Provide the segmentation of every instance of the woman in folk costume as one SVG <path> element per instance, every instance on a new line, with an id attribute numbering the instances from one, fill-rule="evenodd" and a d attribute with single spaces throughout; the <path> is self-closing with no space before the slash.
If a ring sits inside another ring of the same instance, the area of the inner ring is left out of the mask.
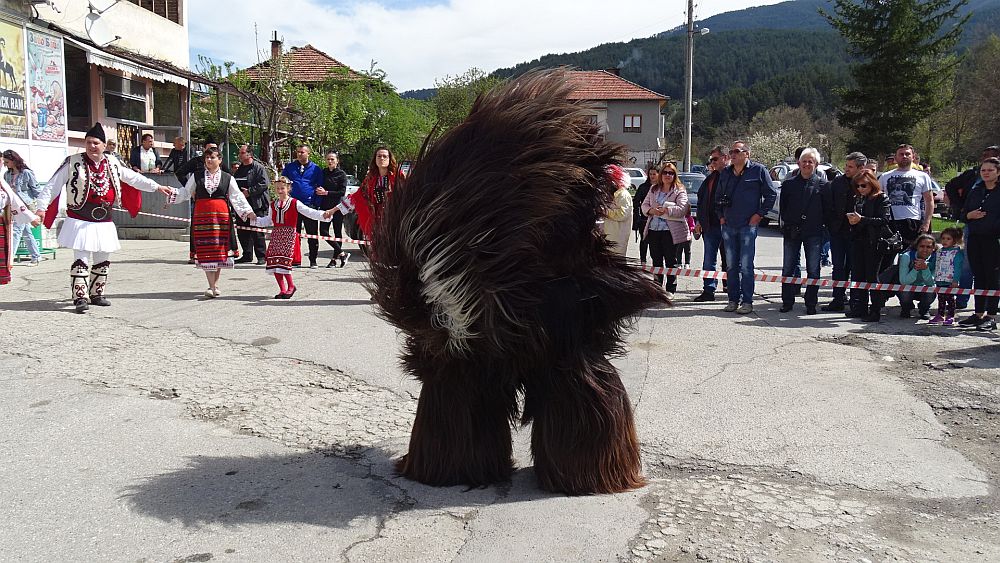
<path id="1" fill-rule="evenodd" d="M 13 245 L 13 232 L 25 225 L 37 226 L 40 222 L 39 217 L 32 213 L 25 204 L 10 187 L 5 180 L 0 179 L 0 285 L 8 284 L 11 280 L 11 263 L 16 249 Z"/>
<path id="2" fill-rule="evenodd" d="M 85 135 L 85 152 L 67 157 L 49 181 L 46 190 L 36 201 L 47 203 L 50 189 L 55 195 L 44 214 L 44 225 L 50 229 L 59 211 L 65 207 L 66 217 L 58 236 L 59 245 L 74 250 L 74 261 L 70 268 L 72 299 L 77 313 L 84 313 L 90 305 L 107 306 L 111 304 L 104 295 L 110 264 L 110 254 L 121 248 L 113 220 L 112 206 L 119 206 L 127 210 L 134 218 L 143 204 L 140 191 L 172 194 L 172 188 L 160 185 L 123 165 L 114 155 L 105 154 L 106 136 L 102 125 L 98 122 Z"/>
<path id="3" fill-rule="evenodd" d="M 204 293 L 205 298 L 219 297 L 218 282 L 222 269 L 233 268 L 233 258 L 228 255 L 230 248 L 230 235 L 233 227 L 229 209 L 230 204 L 239 216 L 249 222 L 256 221 L 256 216 L 232 175 L 221 169 L 221 154 L 217 148 L 206 148 L 203 154 L 205 168 L 203 172 L 191 174 L 183 188 L 173 190 L 172 203 L 194 199 L 195 203 L 192 219 L 196 266 L 205 272 L 209 287 Z"/>
<path id="4" fill-rule="evenodd" d="M 292 181 L 281 175 L 273 182 L 276 198 L 271 204 L 271 220 L 273 228 L 266 254 L 266 272 L 274 275 L 280 290 L 274 299 L 290 299 L 296 291 L 297 287 L 292 280 L 292 273 L 296 242 L 299 239 L 297 229 L 299 215 L 318 221 L 330 221 L 334 210 L 323 211 L 311 208 L 289 195 Z"/>
<path id="5" fill-rule="evenodd" d="M 604 232 L 609 242 L 613 243 L 613 250 L 624 256 L 627 251 L 631 230 L 633 209 L 632 197 L 628 190 L 632 183 L 628 175 L 619 165 L 611 165 L 606 168 L 605 178 L 615 189 L 613 202 L 609 206 L 604 221 Z"/>
<path id="6" fill-rule="evenodd" d="M 397 162 L 389 149 L 385 146 L 377 148 L 369 165 L 368 172 L 359 189 L 345 199 L 335 208 L 345 214 L 353 210 L 357 212 L 357 221 L 367 241 L 371 241 L 373 228 L 380 218 L 386 202 L 393 191 L 405 177 L 398 169 Z"/>

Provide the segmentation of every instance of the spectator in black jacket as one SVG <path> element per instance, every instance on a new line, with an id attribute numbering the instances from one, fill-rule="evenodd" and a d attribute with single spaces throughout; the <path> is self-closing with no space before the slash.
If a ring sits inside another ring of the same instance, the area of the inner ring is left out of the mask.
<path id="1" fill-rule="evenodd" d="M 783 181 L 780 196 L 780 219 L 783 237 L 783 259 L 782 276 L 794 276 L 799 269 L 800 254 L 803 247 L 805 251 L 807 278 L 820 279 L 820 259 L 823 242 L 824 210 L 823 193 L 828 190 L 829 184 L 823 175 L 815 173 L 821 157 L 815 148 L 807 147 L 800 152 L 798 173 Z M 799 292 L 800 284 L 782 283 L 782 312 L 789 312 L 793 307 L 795 297 Z M 817 313 L 818 285 L 808 285 L 805 291 L 806 314 L 812 315 Z"/>
<path id="2" fill-rule="evenodd" d="M 160 173 L 162 166 L 162 161 L 153 146 L 154 143 L 152 134 L 142 134 L 140 146 L 133 147 L 130 154 L 130 165 L 133 170 L 137 172 L 148 173 Z"/>
<path id="3" fill-rule="evenodd" d="M 852 181 L 864 168 L 868 159 L 861 152 L 854 152 L 847 155 L 844 174 L 837 176 L 830 184 L 828 189 L 823 192 L 825 223 L 830 236 L 830 252 L 833 268 L 832 279 L 836 281 L 848 281 L 851 269 L 850 254 L 850 225 L 845 214 L 853 210 L 854 192 Z M 846 287 L 835 287 L 832 292 L 832 301 L 820 309 L 824 311 L 843 312 L 846 304 Z"/>
<path id="4" fill-rule="evenodd" d="M 644 235 L 646 222 L 648 218 L 642 213 L 641 205 L 648 193 L 652 185 L 658 184 L 659 178 L 659 169 L 654 165 L 649 165 L 646 170 L 647 180 L 639 185 L 633 198 L 633 213 L 632 230 L 636 232 L 639 244 L 640 264 L 646 264 L 647 253 L 648 249 L 648 243 Z"/>
<path id="5" fill-rule="evenodd" d="M 998 173 L 1000 173 L 1000 159 L 990 157 L 984 160 L 979 168 L 982 182 L 974 187 L 967 195 L 962 216 L 967 220 L 968 234 L 966 238 L 966 251 L 972 270 L 976 290 L 1000 290 L 1000 196 L 998 186 Z M 974 326 L 981 330 L 996 330 L 995 318 L 1000 302 L 1000 298 L 976 295 L 975 300 L 975 314 L 959 322 L 959 326 Z"/>
<path id="6" fill-rule="evenodd" d="M 186 146 L 185 138 L 178 136 L 173 139 L 173 147 L 164 162 L 162 170 L 163 173 L 175 173 L 185 163 L 189 160 L 191 156 Z M 186 184 L 186 175 L 183 179 L 179 178 L 182 186 Z"/>
<path id="7" fill-rule="evenodd" d="M 331 209 L 337 206 L 346 195 L 347 185 L 347 175 L 339 166 L 339 155 L 334 151 L 329 151 L 325 158 L 327 166 L 323 171 L 323 185 L 315 190 L 314 207 L 318 209 Z M 331 223 L 333 225 L 335 238 L 343 238 L 343 213 L 334 213 L 330 222 L 320 222 L 319 227 L 320 236 L 329 236 Z M 344 267 L 349 256 L 343 249 L 341 241 L 326 241 L 334 249 L 334 256 L 325 267 L 330 268 L 339 260 L 339 267 Z"/>
<path id="8" fill-rule="evenodd" d="M 721 254 L 722 271 L 728 270 L 725 249 L 723 244 L 719 210 L 716 205 L 720 173 L 729 163 L 729 153 L 723 145 L 716 145 L 711 152 L 708 166 L 711 171 L 699 188 L 697 195 L 696 224 L 694 234 L 703 238 L 704 248 L 702 269 L 706 271 L 716 271 L 717 257 Z M 718 280 L 713 278 L 705 278 L 703 284 L 703 292 L 693 299 L 696 302 L 714 301 Z M 727 290 L 727 282 L 723 280 L 723 291 Z"/>
<path id="9" fill-rule="evenodd" d="M 874 173 L 866 169 L 852 180 L 855 191 L 853 209 L 846 214 L 850 225 L 851 247 L 851 281 L 876 283 L 888 257 L 879 248 L 878 242 L 884 233 L 883 228 L 891 224 L 891 210 L 889 201 Z M 879 322 L 882 299 L 877 296 L 875 291 L 855 288 L 850 291 L 849 309 L 845 315 L 850 318 L 861 318 L 870 322 Z"/>
<path id="10" fill-rule="evenodd" d="M 950 211 L 952 220 L 962 220 L 962 211 L 964 207 L 966 197 L 970 191 L 980 180 L 980 167 L 977 166 L 966 170 L 957 176 L 948 181 L 945 186 L 945 195 Z M 996 146 L 989 146 L 984 149 L 981 158 L 981 162 L 989 158 L 996 158 L 1000 157 L 1000 147 Z"/>
<path id="11" fill-rule="evenodd" d="M 270 214 L 268 194 L 269 181 L 267 171 L 263 165 L 256 161 L 248 145 L 244 144 L 239 147 L 239 165 L 233 174 L 238 185 L 257 217 L 266 217 Z M 265 261 L 266 249 L 264 233 L 242 229 L 237 229 L 237 236 L 244 253 L 235 263 L 247 263 L 253 261 L 256 254 L 256 265 L 263 265 Z M 238 216 L 234 217 L 238 226 L 246 227 L 251 225 Z"/>

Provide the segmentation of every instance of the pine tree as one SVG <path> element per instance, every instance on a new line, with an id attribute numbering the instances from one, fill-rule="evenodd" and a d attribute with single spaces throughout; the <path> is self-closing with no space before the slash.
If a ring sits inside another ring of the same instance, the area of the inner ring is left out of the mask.
<path id="1" fill-rule="evenodd" d="M 838 112 L 841 123 L 853 129 L 854 137 L 849 149 L 875 155 L 892 151 L 898 144 L 910 141 L 917 123 L 947 105 L 950 100 L 940 94 L 953 79 L 959 59 L 953 53 L 968 15 L 959 20 L 955 16 L 969 0 L 834 0 L 834 14 L 821 10 L 822 14 L 849 43 L 851 53 L 860 60 L 851 69 L 857 87 L 841 90 L 842 105 Z"/>

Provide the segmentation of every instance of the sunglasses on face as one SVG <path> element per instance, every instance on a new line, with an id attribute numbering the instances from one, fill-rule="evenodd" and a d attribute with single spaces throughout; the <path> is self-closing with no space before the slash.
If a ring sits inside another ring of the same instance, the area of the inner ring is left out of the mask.
<path id="1" fill-rule="evenodd" d="M 730 156 L 731 155 L 737 155 L 742 153 L 747 152 L 746 149 L 733 149 L 729 151 Z"/>
<path id="2" fill-rule="evenodd" d="M 710 162 L 716 162 L 720 160 L 720 157 L 716 156 L 710 158 Z"/>

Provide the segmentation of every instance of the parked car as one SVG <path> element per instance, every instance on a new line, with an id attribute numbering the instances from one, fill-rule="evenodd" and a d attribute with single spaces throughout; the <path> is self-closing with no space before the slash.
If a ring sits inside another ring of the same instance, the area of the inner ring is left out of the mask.
<path id="1" fill-rule="evenodd" d="M 693 164 L 691 167 L 691 173 L 700 173 L 707 176 L 708 172 L 708 168 L 706 165 L 698 164 Z"/>
<path id="2" fill-rule="evenodd" d="M 942 217 L 946 217 L 949 212 L 949 208 L 945 201 L 945 191 L 943 187 L 934 180 L 932 178 L 932 188 L 934 196 L 934 213 L 939 215 Z"/>
<path id="3" fill-rule="evenodd" d="M 647 177 L 645 171 L 640 168 L 624 168 L 627 174 L 629 175 L 633 190 L 646 181 Z"/>
<path id="4" fill-rule="evenodd" d="M 688 197 L 688 201 L 693 215 L 696 212 L 698 203 L 697 193 L 707 176 L 703 174 L 694 172 L 680 172 L 680 181 L 684 184 Z"/>

